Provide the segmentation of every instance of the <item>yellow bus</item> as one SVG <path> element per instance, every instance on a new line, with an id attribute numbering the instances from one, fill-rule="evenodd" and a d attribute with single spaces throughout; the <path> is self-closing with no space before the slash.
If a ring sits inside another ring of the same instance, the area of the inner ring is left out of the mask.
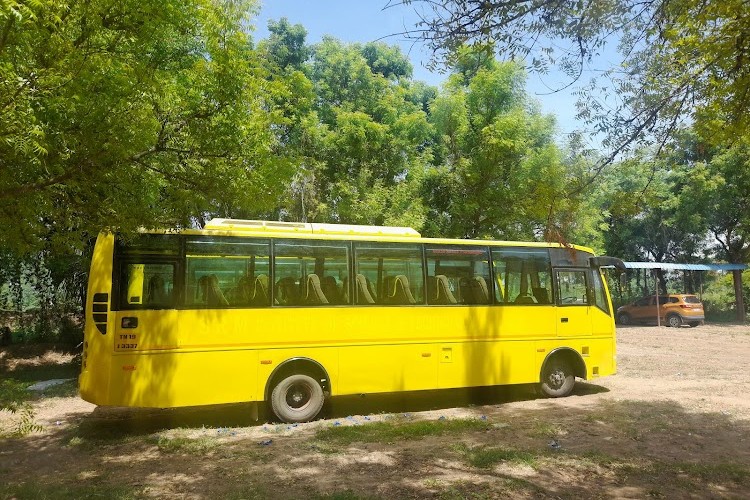
<path id="1" fill-rule="evenodd" d="M 128 241 L 106 232 L 99 235 L 93 253 L 87 295 L 84 349 L 79 383 L 82 398 L 99 406 L 170 407 L 261 401 L 267 401 L 276 417 L 285 423 L 314 420 L 328 396 L 516 384 L 538 383 L 545 394 L 555 398 L 571 393 L 577 377 L 587 380 L 616 372 L 615 328 L 610 297 L 600 267 L 622 264 L 617 258 L 595 257 L 589 248 L 554 244 L 423 238 L 411 228 L 214 219 L 201 230 L 146 232 Z"/>

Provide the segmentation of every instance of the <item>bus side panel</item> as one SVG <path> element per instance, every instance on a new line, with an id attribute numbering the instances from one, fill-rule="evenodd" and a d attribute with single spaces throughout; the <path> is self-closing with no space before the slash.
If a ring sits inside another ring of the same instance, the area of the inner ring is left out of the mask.
<path id="1" fill-rule="evenodd" d="M 439 389 L 450 388 L 525 383 L 533 381 L 534 375 L 534 341 L 469 341 L 459 343 L 441 344 L 439 358 Z"/>
<path id="2" fill-rule="evenodd" d="M 114 243 L 114 235 L 101 233 L 97 239 L 92 256 L 85 308 L 84 343 L 82 358 L 82 369 L 79 379 L 79 389 L 81 398 L 91 403 L 104 405 L 109 404 L 109 396 L 110 392 L 108 375 L 110 370 L 112 338 L 114 330 L 114 316 L 111 311 L 112 297 L 112 274 Z M 94 322 L 93 300 L 96 295 L 107 297 L 106 311 L 107 316 L 106 333 L 102 333 Z"/>
<path id="3" fill-rule="evenodd" d="M 115 354 L 111 369 L 112 391 L 112 404 L 120 406 L 153 407 L 173 407 L 217 404 L 258 400 L 253 369 L 258 363 L 258 351 L 238 350 L 215 350 L 211 351 L 163 352 L 150 352 Z"/>
<path id="4" fill-rule="evenodd" d="M 555 306 L 522 306 L 506 305 L 502 306 L 467 308 L 460 328 L 461 342 L 440 344 L 438 388 L 453 388 L 457 387 L 528 383 L 538 381 L 538 368 L 535 364 L 534 339 L 555 337 L 556 310 Z"/>
<path id="5" fill-rule="evenodd" d="M 433 344 L 395 344 L 391 345 L 357 346 L 343 347 L 340 352 L 340 376 L 339 394 L 390 392 L 434 389 L 437 384 L 437 346 Z"/>

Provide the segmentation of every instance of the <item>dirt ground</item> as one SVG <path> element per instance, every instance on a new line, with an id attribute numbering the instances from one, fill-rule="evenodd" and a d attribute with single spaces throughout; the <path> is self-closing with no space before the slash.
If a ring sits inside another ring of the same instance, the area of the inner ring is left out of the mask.
<path id="1" fill-rule="evenodd" d="M 546 400 L 527 387 L 421 393 L 334 399 L 326 410 L 326 418 L 309 424 L 285 425 L 253 420 L 252 404 L 181 410 L 98 409 L 74 396 L 47 396 L 33 400 L 34 420 L 42 429 L 20 436 L 8 437 L 19 416 L 0 411 L 0 430 L 6 428 L 6 437 L 0 438 L 0 498 L 116 497 L 121 498 L 506 498 L 747 498 L 750 487 L 750 372 L 750 326 L 706 325 L 696 328 L 627 327 L 618 329 L 618 375 L 579 383 L 572 397 Z M 0 352 L 0 376 L 9 376 L 47 364 L 57 365 L 61 373 L 75 365 L 71 356 L 55 353 Z M 347 440 L 338 430 L 358 425 L 364 437 Z M 385 425 L 404 429 L 404 435 L 368 433 Z M 409 434 L 420 421 L 433 423 L 425 434 Z M 475 419 L 459 430 L 441 423 Z"/>

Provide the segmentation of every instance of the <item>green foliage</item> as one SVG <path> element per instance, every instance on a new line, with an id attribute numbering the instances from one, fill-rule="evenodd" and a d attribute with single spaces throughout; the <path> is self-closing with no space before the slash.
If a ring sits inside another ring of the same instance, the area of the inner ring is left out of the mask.
<path id="1" fill-rule="evenodd" d="M 705 148 L 706 152 L 702 161 L 685 161 L 678 171 L 680 188 L 678 200 L 689 212 L 690 220 L 696 225 L 706 226 L 717 245 L 716 254 L 730 262 L 742 263 L 747 261 L 750 256 L 750 168 L 750 135 L 737 139 L 731 147 L 711 147 L 710 143 L 694 142 L 691 146 Z"/>
<path id="2" fill-rule="evenodd" d="M 138 227 L 190 225 L 192 217 L 213 213 L 227 214 L 239 206 L 259 211 L 272 206 L 290 173 L 288 159 L 279 152 L 274 126 L 283 117 L 272 101 L 285 85 L 265 78 L 246 30 L 253 3 L 206 0 L 127 2 L 104 0 L 75 4 L 46 0 L 30 4 L 14 2 L 0 14 L 0 110 L 0 219 L 6 229 L 2 245 L 21 254 L 43 248 L 79 248 L 105 226 L 130 231 Z"/>
<path id="3" fill-rule="evenodd" d="M 307 33 L 305 29 L 302 25 L 290 25 L 287 18 L 283 18 L 278 21 L 269 20 L 268 29 L 270 34 L 269 38 L 263 41 L 259 45 L 259 49 L 267 53 L 269 58 L 274 64 L 280 68 L 285 69 L 289 67 L 293 69 L 301 69 L 303 64 L 310 57 L 311 51 L 305 42 Z"/>
<path id="4" fill-rule="evenodd" d="M 383 44 L 345 45 L 327 36 L 323 41 L 313 47 L 311 61 L 303 68 L 314 92 L 314 105 L 304 124 L 304 138 L 293 146 L 299 151 L 301 164 L 287 195 L 288 202 L 281 206 L 279 212 L 288 219 L 368 224 L 409 224 L 418 228 L 422 226 L 426 210 L 419 195 L 423 172 L 431 157 L 424 145 L 429 140 L 430 130 L 424 109 L 431 93 L 423 84 L 414 90 L 406 79 L 411 73 L 411 66 L 397 48 Z"/>
<path id="5" fill-rule="evenodd" d="M 483 53 L 498 52 L 504 60 L 526 60 L 532 70 L 544 74 L 554 65 L 570 78 L 559 86 L 566 87 L 580 79 L 587 65 L 597 66 L 607 47 L 616 45 L 623 61 L 595 74 L 580 93 L 579 115 L 593 131 L 608 134 L 604 144 L 610 151 L 602 160 L 610 161 L 634 141 L 663 145 L 667 138 L 682 122 L 694 121 L 703 137 L 732 142 L 750 131 L 750 95 L 747 91 L 750 81 L 750 49 L 746 34 L 750 28 L 750 11 L 742 0 L 707 2 L 700 0 L 662 0 L 644 3 L 633 0 L 586 2 L 488 2 L 480 0 L 439 1 L 409 0 L 420 13 L 422 21 L 407 35 L 426 42 L 435 52 L 435 64 L 446 62 L 453 64 L 467 44 Z"/>
<path id="6" fill-rule="evenodd" d="M 35 412 L 30 403 L 34 396 L 27 389 L 30 384 L 27 382 L 22 382 L 12 379 L 2 379 L 0 382 L 0 411 L 6 411 L 14 415 L 10 421 L 11 425 L 9 429 L 3 429 L 0 433 L 0 437 L 9 436 L 17 437 L 26 435 L 30 433 L 43 431 L 43 427 L 35 422 Z"/>
<path id="7" fill-rule="evenodd" d="M 736 301 L 733 281 L 733 277 L 731 273 L 722 273 L 715 280 L 705 287 L 702 299 L 707 318 L 713 321 L 730 321 L 736 319 Z M 742 274 L 743 293 L 744 297 L 750 297 L 750 270 L 744 270 Z"/>
<path id="8" fill-rule="evenodd" d="M 425 182 L 429 210 L 427 234 L 455 237 L 522 239 L 534 239 L 542 236 L 561 214 L 569 211 L 571 199 L 565 191 L 574 172 L 565 166 L 562 152 L 553 141 L 554 118 L 541 115 L 524 91 L 525 75 L 519 66 L 513 63 L 498 63 L 493 60 L 483 60 L 475 65 L 466 53 L 463 61 L 430 107 L 430 120 L 436 131 L 435 157 L 441 161 L 429 170 Z"/>
<path id="9" fill-rule="evenodd" d="M 0 411 L 7 411 L 15 413 L 22 409 L 28 401 L 32 399 L 33 395 L 26 389 L 30 384 L 27 382 L 22 382 L 14 379 L 4 378 L 0 382 Z"/>

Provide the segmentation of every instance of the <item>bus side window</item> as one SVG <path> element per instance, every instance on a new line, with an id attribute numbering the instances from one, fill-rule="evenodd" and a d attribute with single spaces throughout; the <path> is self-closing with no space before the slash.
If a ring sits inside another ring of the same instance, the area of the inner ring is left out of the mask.
<path id="1" fill-rule="evenodd" d="M 189 238 L 185 244 L 186 259 L 185 264 L 185 306 L 193 308 L 270 307 L 270 297 L 267 291 L 267 279 L 270 269 L 270 240 L 204 236 Z"/>
<path id="2" fill-rule="evenodd" d="M 401 305 L 424 304 L 425 295 L 421 245 L 415 244 L 363 242 L 355 244 L 355 271 L 357 288 L 356 301 L 357 305 L 369 305 L 378 304 Z"/>
<path id="3" fill-rule="evenodd" d="M 175 265 L 171 263 L 123 263 L 120 291 L 120 301 L 122 309 L 165 309 L 174 307 L 174 279 Z"/>
<path id="4" fill-rule="evenodd" d="M 282 306 L 314 306 L 339 305 L 348 303 L 350 282 L 349 275 L 349 243 L 342 241 L 279 240 L 274 243 L 274 273 L 276 281 L 274 304 Z"/>
<path id="5" fill-rule="evenodd" d="M 478 305 L 490 303 L 492 281 L 489 263 L 489 252 L 487 247 L 432 245 L 425 245 L 425 252 L 427 264 L 428 286 L 427 300 L 429 304 L 443 305 L 448 304 L 457 304 Z"/>
<path id="6" fill-rule="evenodd" d="M 552 303 L 552 287 L 550 255 L 547 249 L 501 247 L 492 249 L 493 269 L 497 286 L 495 296 L 496 303 L 522 305 L 548 305 Z"/>

